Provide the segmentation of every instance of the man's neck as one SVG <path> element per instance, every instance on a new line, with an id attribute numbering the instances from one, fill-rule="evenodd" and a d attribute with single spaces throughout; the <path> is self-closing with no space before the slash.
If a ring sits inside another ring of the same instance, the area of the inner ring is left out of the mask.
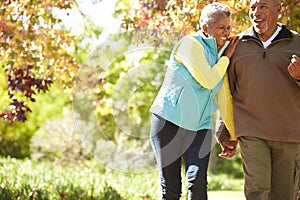
<path id="1" fill-rule="evenodd" d="M 275 33 L 277 29 L 277 25 L 275 26 L 274 26 L 267 31 L 264 31 L 266 32 L 259 34 L 258 32 L 257 34 L 261 41 L 265 42 L 266 41 Z"/>

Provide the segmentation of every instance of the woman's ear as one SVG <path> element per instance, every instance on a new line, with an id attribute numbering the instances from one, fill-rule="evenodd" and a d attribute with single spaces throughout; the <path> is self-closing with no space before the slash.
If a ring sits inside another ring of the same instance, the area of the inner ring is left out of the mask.
<path id="1" fill-rule="evenodd" d="M 208 28 L 206 24 L 203 24 L 201 28 L 201 29 L 206 36 L 208 35 Z"/>

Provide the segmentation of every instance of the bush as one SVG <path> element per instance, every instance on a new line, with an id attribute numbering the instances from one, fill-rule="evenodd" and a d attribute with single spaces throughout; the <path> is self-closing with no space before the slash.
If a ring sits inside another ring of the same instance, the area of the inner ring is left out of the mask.
<path id="1" fill-rule="evenodd" d="M 53 161 L 58 162 L 73 162 L 82 161 L 85 159 L 90 158 L 89 154 L 81 145 L 81 141 L 73 123 L 73 119 L 71 111 L 65 110 L 64 116 L 61 118 L 53 121 L 47 122 L 39 129 L 37 130 L 36 134 L 32 137 L 31 142 L 31 158 L 35 160 L 39 160 L 44 159 Z"/>
<path id="2" fill-rule="evenodd" d="M 40 126 L 41 127 L 47 121 L 56 119 L 62 115 L 64 107 L 70 107 L 70 95 L 64 92 L 54 83 L 51 88 L 47 93 L 43 93 L 39 94 L 36 98 L 36 102 L 30 105 L 32 112 L 26 115 L 28 119 L 25 123 L 19 122 L 10 123 L 0 118 L 0 156 L 9 156 L 17 158 L 24 158 L 30 156 L 30 140 Z"/>

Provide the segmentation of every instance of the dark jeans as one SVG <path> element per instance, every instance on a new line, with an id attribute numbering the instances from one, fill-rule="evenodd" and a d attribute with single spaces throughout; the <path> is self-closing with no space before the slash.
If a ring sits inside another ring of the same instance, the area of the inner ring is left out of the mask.
<path id="1" fill-rule="evenodd" d="M 181 128 L 174 124 L 156 115 L 152 115 L 152 121 L 150 134 L 152 147 L 155 153 L 156 159 L 159 167 L 161 180 L 162 192 L 162 200 L 179 200 L 181 195 L 181 189 L 182 185 L 181 180 L 181 168 L 182 164 L 181 159 L 183 159 L 186 171 L 186 180 L 189 193 L 189 200 L 207 200 L 207 171 L 211 146 L 212 134 L 210 130 L 191 131 Z"/>

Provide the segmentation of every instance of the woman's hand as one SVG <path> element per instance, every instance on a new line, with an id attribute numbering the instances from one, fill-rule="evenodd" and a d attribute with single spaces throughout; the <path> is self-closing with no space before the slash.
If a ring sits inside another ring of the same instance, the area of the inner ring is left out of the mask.
<path id="1" fill-rule="evenodd" d="M 229 39 L 230 43 L 225 51 L 223 55 L 228 57 L 230 59 L 232 56 L 236 48 L 236 47 L 240 40 L 239 36 L 231 36 Z"/>
<path id="2" fill-rule="evenodd" d="M 222 151 L 219 155 L 219 157 L 226 158 L 232 158 L 236 153 L 236 149 L 238 142 L 235 140 L 222 140 L 224 141 L 219 141 L 220 145 L 222 149 Z"/>

